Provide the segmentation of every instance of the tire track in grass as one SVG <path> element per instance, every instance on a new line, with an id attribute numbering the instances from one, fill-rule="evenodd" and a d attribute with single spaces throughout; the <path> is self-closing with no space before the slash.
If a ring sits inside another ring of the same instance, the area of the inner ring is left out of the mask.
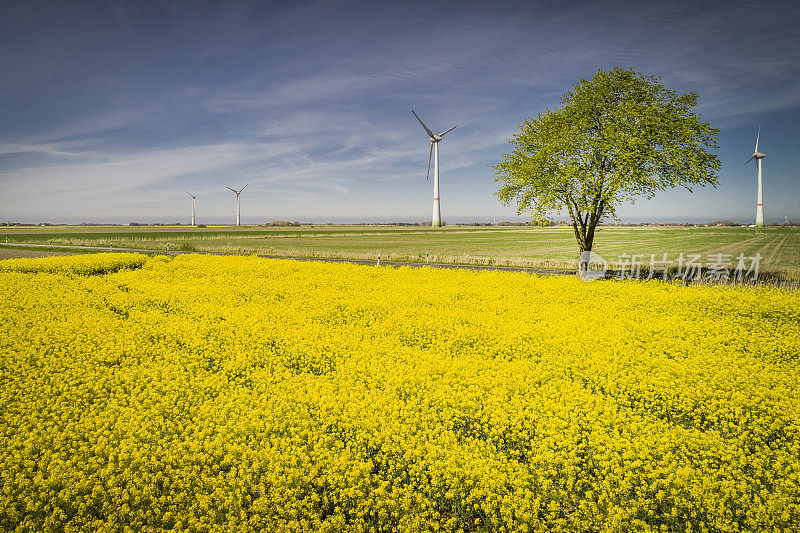
<path id="1" fill-rule="evenodd" d="M 664 253 L 671 255 L 676 255 L 674 244 L 673 242 L 665 242 L 665 239 L 660 239 L 655 238 L 635 242 L 617 243 L 602 246 L 602 251 L 598 253 L 607 259 L 617 260 L 623 253 L 631 256 L 635 255 L 642 259 L 646 259 L 649 261 L 650 256 L 653 255 L 658 259 Z"/>
<path id="2" fill-rule="evenodd" d="M 782 267 L 796 270 L 800 269 L 800 244 L 792 239 L 792 235 L 786 235 L 787 242 L 783 243 L 777 255 L 774 259 L 775 262 L 779 263 Z"/>
<path id="3" fill-rule="evenodd" d="M 738 252 L 742 252 L 751 245 L 762 244 L 763 240 L 763 245 L 759 250 L 763 249 L 763 246 L 768 246 L 770 242 L 767 242 L 770 236 L 768 235 L 757 235 L 748 239 L 720 247 L 707 250 L 705 250 L 705 255 L 720 253 L 726 254 L 729 253 L 732 255 Z"/>
<path id="4" fill-rule="evenodd" d="M 772 264 L 773 260 L 782 246 L 785 242 L 788 236 L 783 236 L 782 240 L 779 235 L 769 243 L 774 246 L 766 258 L 765 257 L 764 264 Z M 780 242 L 775 242 L 779 239 L 781 239 Z"/>
<path id="5" fill-rule="evenodd" d="M 764 267 L 767 263 L 767 257 L 774 257 L 773 251 L 776 241 L 780 239 L 780 237 L 773 237 L 769 238 L 765 237 L 765 242 L 759 242 L 760 246 L 741 251 L 747 255 L 754 256 L 759 253 L 761 256 L 760 264 Z"/>

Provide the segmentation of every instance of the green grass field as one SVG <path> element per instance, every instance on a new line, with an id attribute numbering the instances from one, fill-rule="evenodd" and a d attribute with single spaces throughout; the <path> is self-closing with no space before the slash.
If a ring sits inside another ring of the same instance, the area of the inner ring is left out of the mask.
<path id="1" fill-rule="evenodd" d="M 377 259 L 378 255 L 384 260 L 424 262 L 428 253 L 431 262 L 516 266 L 547 268 L 573 268 L 577 253 L 577 246 L 571 228 L 491 227 L 454 226 L 443 228 L 392 226 L 345 226 L 307 225 L 298 227 L 222 226 L 203 228 L 175 227 L 82 227 L 0 228 L 0 242 L 60 245 L 109 246 L 161 250 L 170 249 L 303 257 Z M 651 253 L 661 260 L 666 253 L 668 261 L 676 261 L 680 254 L 701 254 L 701 261 L 708 262 L 711 254 L 729 254 L 734 264 L 739 253 L 749 257 L 761 254 L 760 271 L 781 279 L 800 281 L 800 228 L 773 227 L 764 229 L 725 227 L 625 227 L 610 226 L 599 229 L 593 250 L 610 262 L 615 262 L 625 255 L 638 255 L 643 264 L 649 264 Z"/>

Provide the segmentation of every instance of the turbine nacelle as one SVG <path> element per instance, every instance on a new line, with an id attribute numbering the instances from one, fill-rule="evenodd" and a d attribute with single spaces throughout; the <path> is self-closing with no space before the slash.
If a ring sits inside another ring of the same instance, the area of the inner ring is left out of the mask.
<path id="1" fill-rule="evenodd" d="M 766 154 L 757 151 L 746 161 L 745 165 L 747 165 L 750 161 L 754 159 L 757 160 L 762 159 L 766 157 Z"/>
<path id="2" fill-rule="evenodd" d="M 453 127 L 437 135 L 434 135 L 430 137 L 429 138 L 432 144 L 433 143 L 440 142 L 445 134 L 449 133 L 451 131 L 457 127 L 458 126 L 453 126 Z"/>

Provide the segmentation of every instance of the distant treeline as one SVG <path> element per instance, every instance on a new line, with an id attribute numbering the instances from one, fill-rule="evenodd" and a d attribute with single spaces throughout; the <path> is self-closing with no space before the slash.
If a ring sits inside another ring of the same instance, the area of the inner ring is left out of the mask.
<path id="1" fill-rule="evenodd" d="M 430 222 L 393 222 L 329 223 L 318 223 L 276 220 L 260 224 L 250 224 L 246 226 L 281 227 L 320 226 L 371 226 L 375 225 L 386 226 L 430 226 Z M 629 223 L 617 222 L 609 222 L 601 224 L 605 226 L 634 227 L 741 227 L 750 225 L 727 220 L 702 223 L 656 222 Z M 520 221 L 514 222 L 502 221 L 497 223 L 476 221 L 469 223 L 454 224 L 462 226 L 477 226 L 481 227 L 498 226 L 540 227 L 551 226 L 571 226 L 567 221 L 545 219 L 544 220 Z M 46 222 L 38 223 L 27 223 L 6 221 L 0 223 L 0 227 L 42 227 L 65 226 L 94 227 L 122 227 L 122 224 L 81 222 L 80 224 L 59 224 Z M 177 222 L 171 223 L 143 223 L 131 221 L 127 226 L 134 227 L 169 227 L 176 226 L 191 227 L 191 225 Z M 800 227 L 800 222 L 789 221 L 785 223 L 770 222 L 766 226 L 775 227 Z M 206 228 L 206 224 L 196 224 L 196 228 Z M 443 221 L 442 226 L 452 225 Z M 219 224 L 219 226 L 227 226 L 227 224 Z"/>

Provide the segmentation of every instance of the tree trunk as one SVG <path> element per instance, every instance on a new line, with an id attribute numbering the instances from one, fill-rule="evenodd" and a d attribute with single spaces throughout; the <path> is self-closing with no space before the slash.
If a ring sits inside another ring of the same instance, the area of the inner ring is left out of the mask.
<path id="1" fill-rule="evenodd" d="M 587 227 L 586 233 L 584 237 L 584 251 L 590 251 L 592 250 L 594 235 L 595 237 L 595 229 L 597 224 L 597 220 L 592 220 Z"/>
<path id="2" fill-rule="evenodd" d="M 581 234 L 578 241 L 580 252 L 577 275 L 582 278 L 586 275 L 592 250 L 594 235 L 598 219 L 592 212 L 588 223 L 581 226 L 580 231 Z M 578 234 L 578 227 L 575 225 L 576 235 Z"/>

